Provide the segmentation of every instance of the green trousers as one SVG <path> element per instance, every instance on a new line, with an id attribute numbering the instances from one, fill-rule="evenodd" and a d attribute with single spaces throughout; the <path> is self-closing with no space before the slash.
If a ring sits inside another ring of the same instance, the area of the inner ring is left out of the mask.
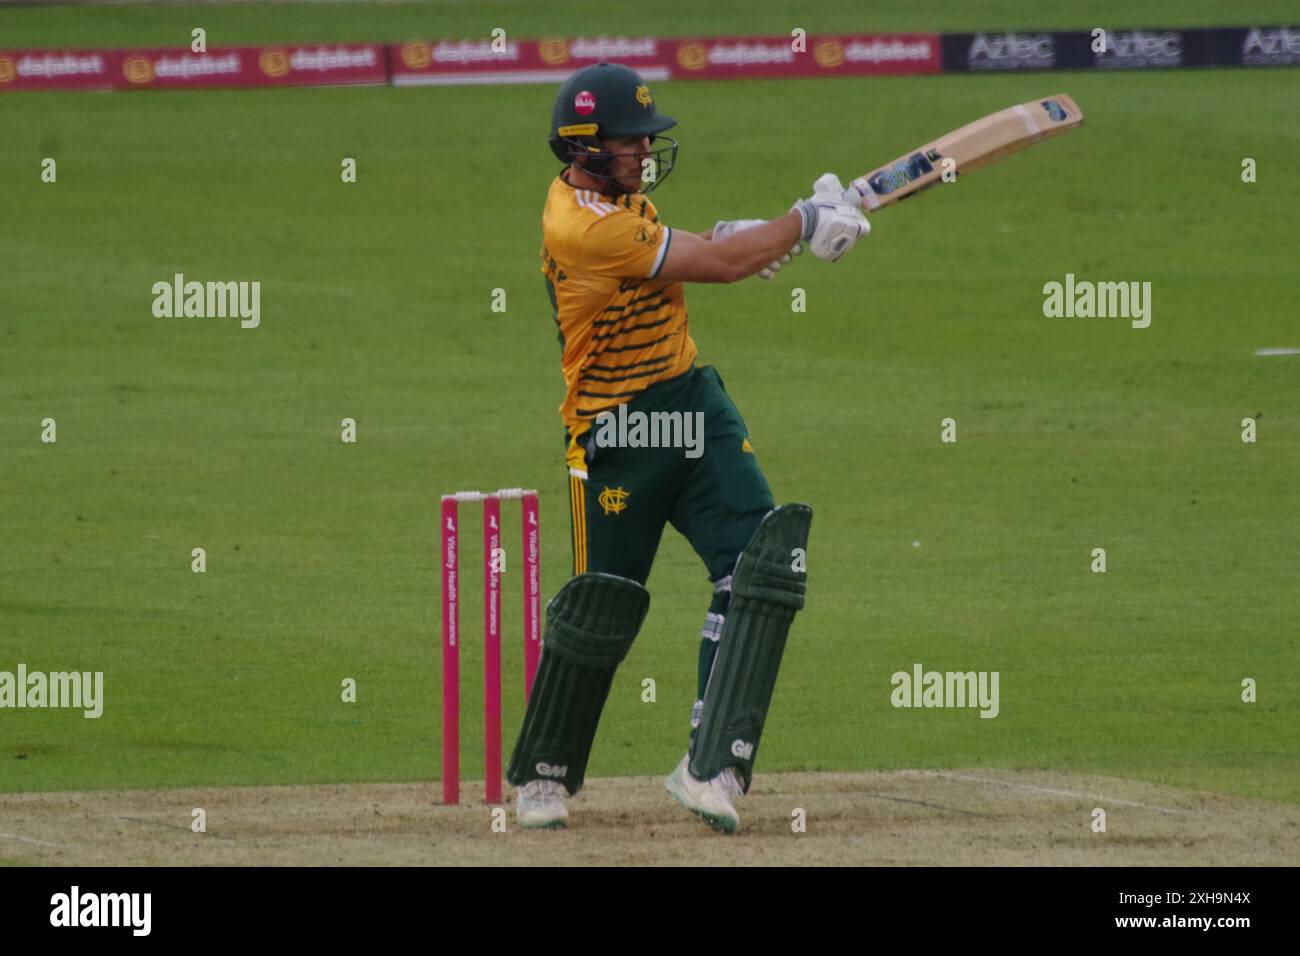
<path id="1" fill-rule="evenodd" d="M 626 416 L 618 414 L 593 426 L 578 438 L 587 475 L 580 477 L 572 451 L 569 460 L 574 574 L 605 571 L 646 585 L 666 522 L 686 538 L 705 565 L 710 581 L 716 583 L 732 574 L 738 556 L 749 541 L 764 515 L 774 507 L 773 495 L 749 445 L 746 425 L 713 366 L 702 366 L 655 385 L 626 403 Z M 638 435 L 638 420 L 651 423 Z M 671 447 L 646 447 L 653 442 Z"/>

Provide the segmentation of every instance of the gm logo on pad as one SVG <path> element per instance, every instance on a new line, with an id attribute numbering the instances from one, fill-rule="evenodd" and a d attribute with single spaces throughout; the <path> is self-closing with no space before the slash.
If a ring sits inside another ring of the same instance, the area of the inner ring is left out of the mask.
<path id="1" fill-rule="evenodd" d="M 737 738 L 732 744 L 730 748 L 732 755 L 738 758 L 747 760 L 752 759 L 754 749 L 754 745 Z"/>

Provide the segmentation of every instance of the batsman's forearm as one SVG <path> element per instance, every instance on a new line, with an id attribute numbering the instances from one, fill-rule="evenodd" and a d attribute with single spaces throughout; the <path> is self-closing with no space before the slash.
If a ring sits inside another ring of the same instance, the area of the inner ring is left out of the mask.
<path id="1" fill-rule="evenodd" d="M 800 240 L 803 226 L 801 216 L 793 211 L 761 225 L 741 230 L 713 243 L 715 251 L 746 275 L 754 274 L 785 254 Z"/>

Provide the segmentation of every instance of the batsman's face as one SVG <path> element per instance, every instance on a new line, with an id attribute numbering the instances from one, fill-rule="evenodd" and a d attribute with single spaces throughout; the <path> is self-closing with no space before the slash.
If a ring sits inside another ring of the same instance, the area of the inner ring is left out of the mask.
<path id="1" fill-rule="evenodd" d="M 628 192 L 639 192 L 643 187 L 643 163 L 651 154 L 651 140 L 649 136 L 611 138 L 602 140 L 603 147 L 614 157 L 609 168 L 609 173 L 618 183 L 621 188 Z"/>

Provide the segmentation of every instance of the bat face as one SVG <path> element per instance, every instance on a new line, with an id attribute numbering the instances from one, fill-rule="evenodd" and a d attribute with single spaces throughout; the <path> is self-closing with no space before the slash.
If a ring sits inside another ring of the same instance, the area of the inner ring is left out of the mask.
<path id="1" fill-rule="evenodd" d="M 946 168 L 954 175 L 970 172 L 1027 146 L 1080 125 L 1083 119 L 1082 112 L 1068 95 L 1058 94 L 1002 110 L 960 128 L 852 182 L 845 191 L 845 198 L 860 205 L 864 212 L 869 212 L 912 195 L 940 181 Z"/>
<path id="2" fill-rule="evenodd" d="M 932 148 L 922 152 L 914 153 L 897 161 L 893 164 L 869 175 L 866 180 L 872 195 L 878 198 L 886 196 L 922 179 L 934 171 L 934 164 L 942 162 L 942 157 L 937 149 Z"/>

